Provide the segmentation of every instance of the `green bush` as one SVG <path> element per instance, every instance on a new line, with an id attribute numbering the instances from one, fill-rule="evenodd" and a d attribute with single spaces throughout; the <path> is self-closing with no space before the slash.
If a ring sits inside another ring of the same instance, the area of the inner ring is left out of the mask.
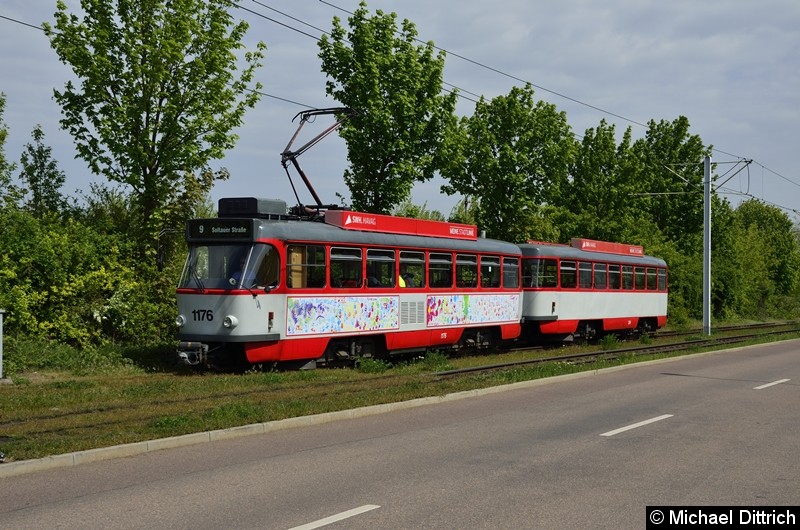
<path id="1" fill-rule="evenodd" d="M 51 370 L 82 371 L 122 365 L 123 361 L 119 351 L 102 351 L 96 348 L 77 348 L 70 345 L 54 341 L 30 339 L 17 339 L 13 337 L 7 337 L 4 341 L 4 368 L 10 374 L 28 371 L 44 371 Z"/>
<path id="2" fill-rule="evenodd" d="M 39 345 L 46 344 L 45 351 L 55 352 L 32 364 L 39 366 L 54 362 L 61 365 L 70 364 L 52 359 L 61 355 L 59 344 L 86 351 L 80 356 L 72 355 L 75 363 L 89 364 L 97 349 L 110 344 L 136 344 L 163 343 L 172 340 L 174 332 L 175 286 L 182 256 L 174 255 L 162 272 L 156 269 L 154 260 L 140 259 L 140 253 L 133 247 L 129 234 L 107 231 L 107 227 L 94 228 L 75 218 L 38 218 L 19 207 L 0 206 L 0 308 L 5 309 L 4 332 L 7 337 L 20 337 Z M 25 353 L 24 359 L 35 359 L 37 355 Z M 107 357 L 101 354 L 97 360 L 101 362 Z M 31 363 L 21 361 L 23 368 Z M 20 363 L 18 356 L 13 362 Z"/>
<path id="3" fill-rule="evenodd" d="M 78 347 L 55 341 L 36 339 L 21 339 L 7 336 L 4 341 L 4 373 L 11 375 L 35 371 L 64 371 L 76 373 L 98 372 L 128 367 L 133 367 L 152 372 L 172 371 L 175 367 L 175 347 L 174 343 L 151 344 L 133 344 L 117 345 L 107 344 L 98 346 Z"/>
<path id="4" fill-rule="evenodd" d="M 619 338 L 613 334 L 608 334 L 604 336 L 600 342 L 601 349 L 606 350 L 611 350 L 619 348 L 621 343 Z"/>
<path id="5" fill-rule="evenodd" d="M 381 373 L 385 372 L 391 368 L 392 364 L 382 359 L 368 358 L 361 358 L 356 361 L 356 366 L 357 370 L 363 373 Z"/>
<path id="6" fill-rule="evenodd" d="M 423 366 L 428 370 L 433 371 L 443 371 L 452 369 L 452 365 L 447 355 L 437 350 L 433 350 L 428 352 L 427 353 L 422 362 Z"/>

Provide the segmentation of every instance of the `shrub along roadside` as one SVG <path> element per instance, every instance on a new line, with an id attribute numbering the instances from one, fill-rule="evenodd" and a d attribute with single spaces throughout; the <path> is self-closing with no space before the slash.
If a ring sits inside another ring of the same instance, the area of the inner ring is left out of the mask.
<path id="1" fill-rule="evenodd" d="M 135 346 L 131 345 L 119 346 L 110 344 L 81 348 L 54 341 L 39 340 L 10 337 L 4 340 L 3 374 L 16 383 L 25 383 L 27 377 L 34 372 L 54 372 L 59 374 L 59 379 L 94 374 L 112 373 L 129 368 L 137 368 L 145 372 L 158 372 L 174 370 L 175 347 L 174 343 Z"/>

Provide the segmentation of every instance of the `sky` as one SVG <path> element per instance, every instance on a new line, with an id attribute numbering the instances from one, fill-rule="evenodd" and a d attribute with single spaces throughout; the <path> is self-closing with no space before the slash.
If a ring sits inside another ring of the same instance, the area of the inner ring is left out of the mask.
<path id="1" fill-rule="evenodd" d="M 800 172 L 795 159 L 800 143 L 800 3 L 795 0 L 504 0 L 368 0 L 368 11 L 393 12 L 415 24 L 420 39 L 446 51 L 444 82 L 461 90 L 457 113 L 469 117 L 479 96 L 489 99 L 508 94 L 513 86 L 534 85 L 534 97 L 556 105 L 578 137 L 604 120 L 615 125 L 618 137 L 630 126 L 634 139 L 644 137 L 648 121 L 671 121 L 686 115 L 693 133 L 715 148 L 712 156 L 724 181 L 741 168 L 718 192 L 734 205 L 752 196 L 784 210 L 794 222 L 800 222 Z M 227 168 L 231 179 L 216 184 L 210 195 L 215 202 L 225 196 L 277 198 L 296 205 L 292 182 L 303 204 L 315 202 L 296 172 L 290 168 L 291 181 L 281 164 L 281 155 L 299 126 L 295 116 L 303 110 L 341 106 L 326 95 L 316 39 L 331 28 L 334 15 L 345 20 L 358 6 L 358 0 L 241 0 L 233 16 L 250 24 L 244 44 L 251 50 L 259 40 L 268 45 L 263 67 L 255 74 L 264 95 L 236 132 L 241 139 L 222 159 L 210 162 L 211 169 Z M 91 175 L 85 162 L 77 158 L 72 138 L 59 127 L 61 111 L 51 94 L 74 78 L 70 68 L 59 61 L 42 31 L 34 27 L 53 20 L 56 0 L 1 0 L 0 5 L 0 91 L 7 97 L 3 121 L 9 130 L 4 155 L 17 163 L 36 126 L 41 125 L 53 157 L 68 178 L 62 192 L 73 197 L 105 178 Z M 337 194 L 350 198 L 342 176 L 347 163 L 345 144 L 334 132 L 297 159 L 323 203 L 340 203 Z M 461 197 L 441 194 L 439 177 L 413 188 L 411 202 L 448 215 Z M 333 117 L 321 116 L 305 126 L 292 147 L 297 148 L 333 123 Z M 79 1 L 67 0 L 67 5 L 79 14 Z M 743 159 L 753 160 L 748 166 L 737 162 Z"/>

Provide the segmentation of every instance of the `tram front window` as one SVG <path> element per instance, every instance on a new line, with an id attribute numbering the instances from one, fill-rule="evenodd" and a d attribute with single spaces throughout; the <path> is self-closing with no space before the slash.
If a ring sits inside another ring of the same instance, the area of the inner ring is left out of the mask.
<path id="1" fill-rule="evenodd" d="M 276 249 L 270 244 L 256 243 L 258 244 L 216 244 L 212 245 L 200 244 L 191 245 L 179 286 L 183 288 L 239 289 L 262 288 L 270 288 L 278 285 L 279 277 L 279 258 Z"/>

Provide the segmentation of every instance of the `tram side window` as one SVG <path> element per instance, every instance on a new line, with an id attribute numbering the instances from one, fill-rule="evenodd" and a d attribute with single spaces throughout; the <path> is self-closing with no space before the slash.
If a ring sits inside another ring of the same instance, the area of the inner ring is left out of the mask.
<path id="1" fill-rule="evenodd" d="M 557 263 L 555 259 L 525 259 L 523 262 L 523 287 L 531 287 L 535 288 L 540 287 L 553 288 L 557 286 L 558 282 L 557 269 Z"/>
<path id="2" fill-rule="evenodd" d="M 587 262 L 581 262 L 578 264 L 579 268 L 579 288 L 584 289 L 590 289 L 592 286 L 592 264 Z"/>
<path id="3" fill-rule="evenodd" d="M 604 263 L 594 263 L 594 289 L 605 289 L 608 287 L 607 278 L 607 265 Z"/>
<path id="4" fill-rule="evenodd" d="M 660 268 L 658 270 L 658 290 L 663 291 L 667 291 L 667 278 L 666 269 Z"/>
<path id="5" fill-rule="evenodd" d="M 622 265 L 622 288 L 626 290 L 632 290 L 634 287 L 633 268 L 632 266 Z"/>
<path id="6" fill-rule="evenodd" d="M 609 288 L 617 290 L 621 288 L 621 282 L 620 265 L 613 264 L 609 264 L 608 268 L 609 278 Z"/>
<path id="7" fill-rule="evenodd" d="M 245 281 L 244 287 L 260 286 L 273 288 L 277 286 L 279 282 L 280 257 L 277 250 L 273 245 L 262 243 L 256 243 L 253 248 L 248 266 L 250 271 L 245 271 L 242 277 Z M 319 247 L 322 266 L 318 275 L 319 286 L 324 286 L 325 278 L 325 274 L 324 247 Z M 254 281 L 247 280 L 253 276 Z"/>
<path id="8" fill-rule="evenodd" d="M 400 251 L 400 269 L 399 274 L 403 281 L 398 281 L 401 287 L 412 288 L 421 287 L 425 287 L 425 257 L 423 252 L 411 251 Z"/>
<path id="9" fill-rule="evenodd" d="M 558 286 L 558 264 L 556 259 L 545 259 L 541 261 L 538 273 L 537 283 L 537 287 L 554 288 Z"/>
<path id="10" fill-rule="evenodd" d="M 515 289 L 519 288 L 519 258 L 505 257 L 503 260 L 503 288 Z"/>
<path id="11" fill-rule="evenodd" d="M 560 280 L 561 288 L 575 288 L 577 284 L 576 267 L 576 261 L 561 261 L 560 266 Z"/>
<path id="12" fill-rule="evenodd" d="M 646 284 L 645 267 L 635 267 L 634 271 L 635 285 L 635 289 L 640 290 L 646 290 Z"/>
<path id="13" fill-rule="evenodd" d="M 480 256 L 480 277 L 481 287 L 488 288 L 496 288 L 500 287 L 501 277 L 500 264 L 500 260 L 499 256 Z"/>
<path id="14" fill-rule="evenodd" d="M 367 286 L 371 288 L 380 287 L 391 287 L 395 285 L 396 264 L 395 259 L 395 251 L 382 249 L 367 249 Z"/>
<path id="15" fill-rule="evenodd" d="M 524 288 L 529 288 L 536 287 L 536 281 L 538 270 L 540 260 L 536 259 L 523 259 L 522 284 Z"/>
<path id="16" fill-rule="evenodd" d="M 305 288 L 317 288 L 325 286 L 326 270 L 325 247 L 320 245 L 289 245 L 287 248 L 287 286 L 292 289 Z"/>
<path id="17" fill-rule="evenodd" d="M 362 264 L 362 249 L 356 248 L 332 247 L 330 251 L 330 264 L 331 286 L 334 288 L 354 288 L 361 287 L 363 283 Z"/>
<path id="18" fill-rule="evenodd" d="M 458 254 L 456 261 L 456 287 L 477 287 L 478 277 L 478 261 L 477 256 L 473 255 Z"/>
<path id="19" fill-rule="evenodd" d="M 443 253 L 430 253 L 429 257 L 428 270 L 430 287 L 435 288 L 448 288 L 452 287 L 452 255 Z"/>
<path id="20" fill-rule="evenodd" d="M 656 268 L 647 268 L 647 290 L 657 290 L 657 283 Z"/>

